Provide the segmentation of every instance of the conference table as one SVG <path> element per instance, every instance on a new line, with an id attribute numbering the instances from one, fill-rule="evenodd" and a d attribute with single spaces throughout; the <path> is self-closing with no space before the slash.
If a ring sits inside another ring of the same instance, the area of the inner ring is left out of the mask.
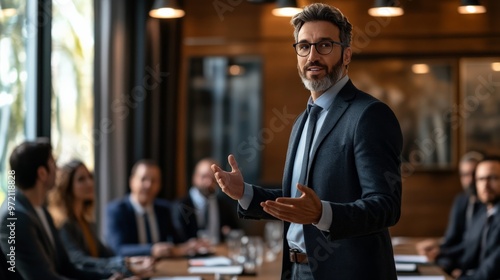
<path id="1" fill-rule="evenodd" d="M 156 263 L 155 270 L 155 277 L 164 276 L 168 276 L 172 277 L 177 276 L 194 276 L 197 274 L 188 274 L 188 259 L 164 259 Z M 280 279 L 281 267 L 281 255 L 278 255 L 274 261 L 268 262 L 264 262 L 258 271 L 256 275 L 238 275 L 237 280 L 253 280 L 257 279 L 262 280 L 271 280 Z M 393 239 L 394 254 L 399 255 L 416 255 L 415 243 L 423 238 L 414 238 L 398 237 Z M 449 276 L 437 266 L 432 264 L 418 264 L 419 276 L 442 276 L 446 280 L 452 280 L 453 278 Z M 215 255 L 227 256 L 227 247 L 222 243 L 215 248 Z M 213 275 L 207 274 L 199 275 L 204 280 L 212 280 L 217 278 Z"/>

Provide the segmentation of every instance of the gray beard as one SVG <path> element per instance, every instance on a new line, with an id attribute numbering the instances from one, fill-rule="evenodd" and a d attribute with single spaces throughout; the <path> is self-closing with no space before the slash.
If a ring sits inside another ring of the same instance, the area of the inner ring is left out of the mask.
<path id="1" fill-rule="evenodd" d="M 335 64 L 331 72 L 328 72 L 326 76 L 320 79 L 309 79 L 307 78 L 304 70 L 299 69 L 299 74 L 304 85 L 307 90 L 315 92 L 324 92 L 336 83 L 340 79 L 342 70 L 342 60 L 338 60 L 340 61 L 336 64 Z"/>
<path id="2" fill-rule="evenodd" d="M 329 76 L 324 77 L 318 80 L 310 80 L 305 77 L 304 78 L 301 74 L 301 78 L 304 85 L 307 90 L 315 92 L 323 92 L 330 88 L 334 83 L 335 81 Z"/>

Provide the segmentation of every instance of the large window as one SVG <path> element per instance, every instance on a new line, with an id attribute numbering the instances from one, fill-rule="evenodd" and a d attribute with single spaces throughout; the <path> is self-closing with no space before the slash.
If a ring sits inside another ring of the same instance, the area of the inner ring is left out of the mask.
<path id="1" fill-rule="evenodd" d="M 26 138 L 26 129 L 25 125 L 26 115 L 26 107 L 25 96 L 27 85 L 27 60 L 30 59 L 27 50 L 28 29 L 26 23 L 26 1 L 10 1 L 10 3 L 0 1 L 0 203 L 4 200 L 7 183 L 6 176 L 9 165 L 8 160 L 12 149 Z"/>
<path id="2" fill-rule="evenodd" d="M 50 133 L 55 155 L 60 165 L 72 158 L 82 159 L 92 170 L 94 165 L 94 142 L 92 137 L 93 119 L 93 73 L 94 31 L 93 1 L 81 0 L 53 0 L 50 6 L 48 0 L 29 1 L 25 0 L 11 0 L 9 1 L 0 1 L 0 205 L 5 198 L 6 174 L 10 167 L 8 161 L 13 148 L 26 139 L 32 139 L 41 135 L 36 123 L 41 119 L 50 120 Z M 51 84 L 50 93 L 44 94 L 39 86 L 40 77 L 44 75 L 37 66 L 50 59 L 51 63 Z M 37 33 L 48 32 L 47 28 L 51 28 L 52 52 L 37 52 L 43 43 L 38 41 Z M 51 102 L 51 111 L 37 111 L 41 102 Z M 49 14 L 51 6 L 52 11 L 51 24 L 46 24 L 48 16 L 41 21 L 40 12 Z"/>
<path id="3" fill-rule="evenodd" d="M 93 56 L 94 52 L 93 11 L 93 1 L 83 0 L 54 0 L 52 7 L 53 11 L 52 26 L 52 55 L 51 59 L 53 96 L 52 101 L 51 137 L 58 164 L 63 164 L 74 158 L 82 160 L 92 171 L 94 164 L 94 153 L 92 133 L 93 123 Z"/>

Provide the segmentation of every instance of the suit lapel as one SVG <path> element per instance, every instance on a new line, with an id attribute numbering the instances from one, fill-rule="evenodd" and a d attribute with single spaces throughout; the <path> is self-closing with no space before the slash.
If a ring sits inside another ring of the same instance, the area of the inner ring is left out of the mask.
<path id="1" fill-rule="evenodd" d="M 309 167 L 308 174 L 313 162 L 314 162 L 318 148 L 328 135 L 333 129 L 349 106 L 351 101 L 354 97 L 357 90 L 354 86 L 350 80 L 346 84 L 335 97 L 328 111 L 328 115 L 327 115 L 312 149 L 312 152 Z"/>
<path id="2" fill-rule="evenodd" d="M 469 234 L 464 241 L 465 246 L 465 250 L 464 259 L 466 259 L 465 263 L 473 262 L 475 258 L 479 257 L 479 252 L 482 241 L 482 236 L 483 230 L 485 226 L 486 220 L 486 212 L 482 212 L 480 215 L 475 217 L 473 222 L 468 230 Z"/>
<path id="3" fill-rule="evenodd" d="M 292 129 L 286 157 L 286 161 L 285 165 L 283 185 L 282 187 L 283 191 L 283 195 L 286 197 L 290 197 L 291 193 L 290 187 L 292 178 L 293 168 L 293 164 L 295 160 L 296 153 L 302 130 L 305 124 L 306 119 L 305 111 L 299 115 Z"/>
<path id="4" fill-rule="evenodd" d="M 32 205 L 26 197 L 22 193 L 18 191 L 16 195 L 17 201 L 24 206 L 27 211 L 29 217 L 37 228 L 41 236 L 42 242 L 41 242 L 47 254 L 52 260 L 56 260 L 55 249 L 52 245 L 52 243 L 49 238 L 45 229 L 37 213 Z M 48 221 L 48 217 L 47 218 Z M 54 237 L 55 240 L 55 236 Z"/>
<path id="5" fill-rule="evenodd" d="M 355 96 L 355 95 L 358 90 L 352 83 L 350 79 L 340 91 L 334 99 L 330 107 L 327 115 L 317 139 L 313 147 L 309 168 L 310 169 L 315 158 L 318 147 L 324 140 L 340 119 L 350 104 L 350 102 Z M 290 186 L 293 172 L 293 166 L 300 137 L 305 124 L 306 119 L 305 110 L 298 118 L 292 130 L 290 141 L 287 152 L 284 174 L 283 185 L 282 187 L 284 196 L 288 198 L 291 194 Z"/>
<path id="6" fill-rule="evenodd" d="M 130 221 L 126 224 L 129 226 L 128 233 L 129 238 L 135 242 L 139 243 L 139 231 L 136 218 L 136 213 L 132 204 L 130 200 L 131 199 L 130 194 L 128 197 L 124 198 L 127 214 L 128 217 L 132 217 L 131 218 L 127 220 Z"/>

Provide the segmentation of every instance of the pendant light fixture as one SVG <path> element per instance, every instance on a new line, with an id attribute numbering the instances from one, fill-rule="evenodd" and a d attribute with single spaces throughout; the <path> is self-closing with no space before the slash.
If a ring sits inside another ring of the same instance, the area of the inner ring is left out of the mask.
<path id="1" fill-rule="evenodd" d="M 274 16 L 285 17 L 291 17 L 298 13 L 302 11 L 302 9 L 297 6 L 297 1 L 295 0 L 277 0 L 277 7 L 271 11 Z"/>
<path id="2" fill-rule="evenodd" d="M 179 18 L 184 16 L 185 14 L 184 10 L 181 9 L 175 0 L 155 0 L 154 4 L 152 8 L 149 13 L 150 16 L 156 18 Z"/>
<path id="3" fill-rule="evenodd" d="M 458 12 L 462 14 L 477 14 L 484 13 L 486 12 L 486 8 L 482 5 L 480 4 L 479 0 L 461 0 L 461 4 L 458 8 Z"/>
<path id="4" fill-rule="evenodd" d="M 369 15 L 376 17 L 391 17 L 400 16 L 404 14 L 404 12 L 402 8 L 397 4 L 395 0 L 375 0 L 375 2 L 374 7 L 369 9 L 368 11 Z"/>
<path id="5" fill-rule="evenodd" d="M 9 17 L 13 16 L 17 14 L 17 7 L 14 2 L 15 1 L 9 0 L 3 0 L 1 1 L 0 2 L 0 16 L 5 17 Z"/>

